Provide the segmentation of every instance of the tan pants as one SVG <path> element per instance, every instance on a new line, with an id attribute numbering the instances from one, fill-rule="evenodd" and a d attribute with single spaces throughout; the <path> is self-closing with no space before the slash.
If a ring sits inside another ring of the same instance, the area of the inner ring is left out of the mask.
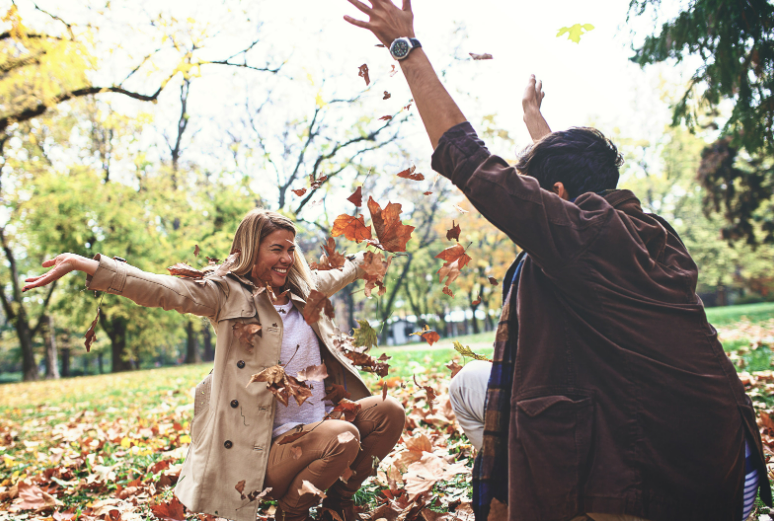
<path id="1" fill-rule="evenodd" d="M 383 401 L 381 395 L 360 400 L 361 408 L 353 423 L 340 420 L 327 420 L 303 426 L 304 430 L 315 430 L 292 443 L 281 445 L 277 444 L 285 435 L 279 436 L 271 445 L 264 486 L 272 488 L 271 496 L 278 500 L 279 506 L 288 517 L 302 517 L 308 514 L 308 509 L 319 502 L 319 498 L 310 493 L 299 494 L 303 481 L 307 480 L 321 490 L 328 489 L 327 496 L 350 500 L 367 476 L 375 474 L 374 456 L 380 461 L 389 453 L 399 440 L 405 425 L 405 411 L 398 401 L 390 397 Z M 349 466 L 353 474 L 346 483 L 338 479 Z"/>

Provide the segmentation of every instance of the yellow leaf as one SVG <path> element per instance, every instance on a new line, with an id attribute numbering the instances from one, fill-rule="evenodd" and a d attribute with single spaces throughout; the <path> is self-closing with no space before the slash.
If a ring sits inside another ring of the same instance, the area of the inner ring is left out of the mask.
<path id="1" fill-rule="evenodd" d="M 327 104 L 323 99 L 321 95 L 321 91 L 318 91 L 315 101 L 318 108 L 322 108 Z"/>
<path id="2" fill-rule="evenodd" d="M 594 25 L 590 24 L 575 24 L 569 27 L 562 27 L 558 32 L 556 36 L 560 37 L 565 34 L 568 34 L 568 39 L 576 43 L 580 42 L 581 35 L 585 33 L 594 29 Z"/>
<path id="3" fill-rule="evenodd" d="M 8 467 L 12 467 L 15 463 L 14 459 L 7 455 L 3 455 L 3 460 L 6 466 Z"/>
<path id="4" fill-rule="evenodd" d="M 188 443 L 190 444 L 192 440 L 191 439 L 190 435 L 182 435 L 180 438 L 180 443 Z"/>
<path id="5" fill-rule="evenodd" d="M 132 442 L 131 441 L 128 437 L 125 437 L 121 440 L 120 445 L 120 446 L 124 448 L 128 448 L 130 447 Z"/>

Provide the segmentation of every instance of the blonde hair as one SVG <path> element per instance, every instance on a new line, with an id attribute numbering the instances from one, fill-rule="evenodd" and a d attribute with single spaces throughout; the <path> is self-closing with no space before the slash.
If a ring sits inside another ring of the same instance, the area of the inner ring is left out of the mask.
<path id="1" fill-rule="evenodd" d="M 289 270 L 287 280 L 282 290 L 289 288 L 291 292 L 306 299 L 311 291 L 315 286 L 311 271 L 299 247 L 295 241 L 297 230 L 292 220 L 276 212 L 263 209 L 254 209 L 247 213 L 239 225 L 235 233 L 230 253 L 240 250 L 241 254 L 235 266 L 231 268 L 232 273 L 242 276 L 250 273 L 257 260 L 261 241 L 276 230 L 284 230 L 291 231 L 294 235 L 294 261 Z"/>

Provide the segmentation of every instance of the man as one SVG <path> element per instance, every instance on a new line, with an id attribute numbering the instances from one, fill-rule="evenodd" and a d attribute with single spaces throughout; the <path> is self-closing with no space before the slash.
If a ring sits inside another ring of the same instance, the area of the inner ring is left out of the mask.
<path id="1" fill-rule="evenodd" d="M 744 515 L 746 469 L 753 477 L 750 487 L 753 498 L 761 476 L 761 499 L 772 504 L 753 408 L 696 295 L 697 268 L 680 239 L 664 219 L 643 212 L 635 195 L 628 191 L 615 189 L 620 158 L 614 146 L 595 129 L 575 129 L 547 134 L 533 146 L 514 168 L 487 150 L 439 80 L 414 33 L 410 0 L 403 0 L 402 10 L 388 0 L 347 0 L 370 18 L 366 22 L 345 15 L 347 22 L 372 32 L 400 63 L 433 146 L 433 167 L 460 188 L 475 207 L 527 253 L 510 269 L 487 392 L 482 447 L 474 469 L 474 508 L 477 520 L 498 519 L 506 504 L 510 520 L 645 519 L 652 521 L 740 520 Z M 749 468 L 745 468 L 746 447 L 750 449 Z"/>

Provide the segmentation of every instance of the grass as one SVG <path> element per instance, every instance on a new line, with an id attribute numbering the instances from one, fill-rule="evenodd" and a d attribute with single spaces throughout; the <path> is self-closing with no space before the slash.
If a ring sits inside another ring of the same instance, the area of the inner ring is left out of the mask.
<path id="1" fill-rule="evenodd" d="M 708 308 L 706 310 L 708 321 L 715 326 L 721 326 L 731 324 L 738 322 L 743 318 L 747 319 L 751 322 L 756 323 L 763 322 L 774 317 L 774 302 L 767 302 L 765 303 L 749 304 L 745 305 Z"/>

